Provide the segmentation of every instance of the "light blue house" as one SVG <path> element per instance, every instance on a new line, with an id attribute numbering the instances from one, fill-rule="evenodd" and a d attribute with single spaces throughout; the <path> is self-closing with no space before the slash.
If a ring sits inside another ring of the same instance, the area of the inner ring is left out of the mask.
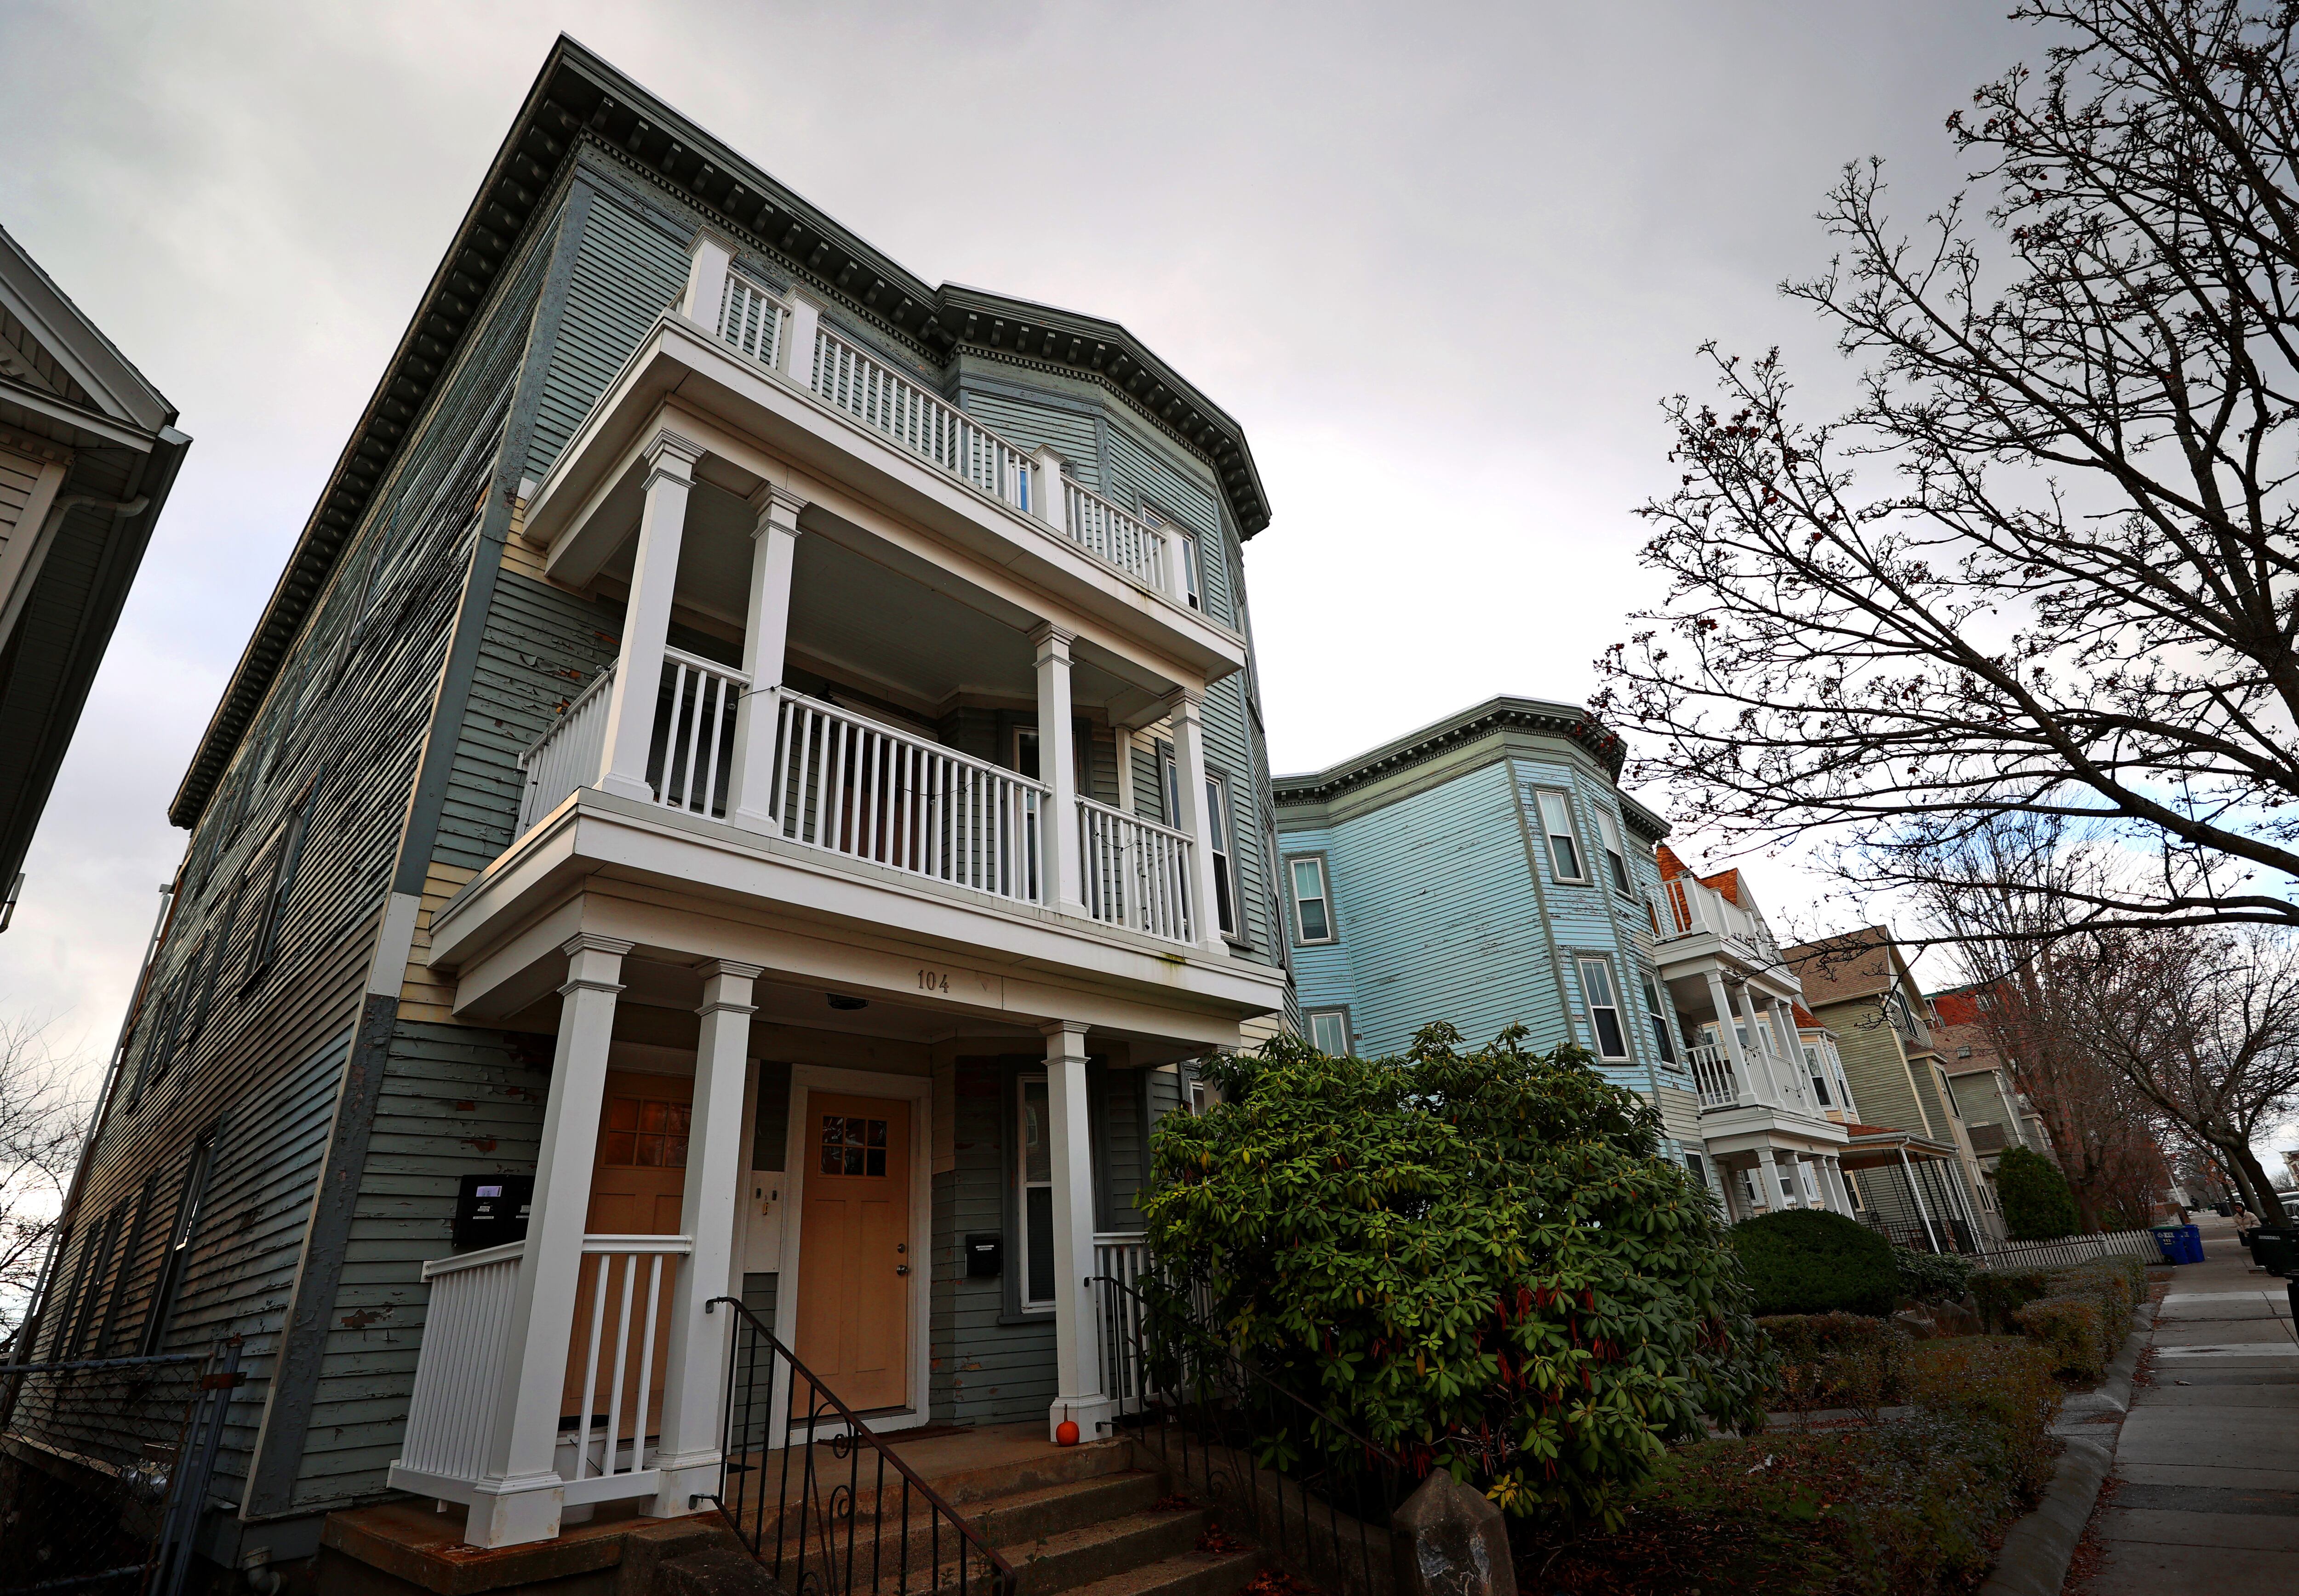
<path id="1" fill-rule="evenodd" d="M 1401 1051 L 1422 1025 L 1448 1020 L 1476 1044 L 1520 1021 L 1542 1050 L 1570 1041 L 1589 1049 L 1610 1080 L 1644 1095 L 1659 1110 L 1671 1152 L 1709 1185 L 1735 1220 L 1785 1205 L 1854 1211 L 1841 1166 L 1851 1104 L 1830 1044 L 1801 1041 L 1795 1011 L 1802 992 L 1738 871 L 1698 878 L 1661 844 L 1665 824 L 1616 786 L 1625 751 L 1619 739 L 1579 706 L 1503 697 L 1465 710 L 1320 773 L 1274 779 L 1277 847 L 1300 1031 L 1326 1052 L 1377 1055 Z"/>
<path id="2" fill-rule="evenodd" d="M 1573 705 L 1501 696 L 1318 773 L 1275 778 L 1274 803 L 1301 1032 L 1328 1052 L 1376 1055 L 1402 1050 L 1423 1024 L 1448 1020 L 1475 1044 L 1521 1021 L 1541 1049 L 1572 1041 L 1597 1054 L 1605 1075 L 1656 1103 L 1678 1155 L 1700 1153 L 1699 1111 L 1682 1031 L 1656 965 L 1653 909 L 1663 888 L 1653 851 L 1666 826 L 1615 785 L 1625 751 L 1618 737 Z"/>

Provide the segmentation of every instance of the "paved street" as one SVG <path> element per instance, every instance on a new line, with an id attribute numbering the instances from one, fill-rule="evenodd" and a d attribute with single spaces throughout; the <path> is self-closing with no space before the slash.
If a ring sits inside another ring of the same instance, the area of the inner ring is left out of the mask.
<path id="1" fill-rule="evenodd" d="M 2089 1589 L 2093 1596 L 2241 1596 L 2299 1590 L 2299 1354 L 2284 1282 L 2248 1270 L 2248 1255 L 2236 1245 L 2231 1223 L 2206 1214 L 2201 1222 L 2208 1262 L 2179 1268 L 2156 1323 L 2154 1385 L 2137 1390 L 2115 1449 L 2115 1495 L 2100 1520 L 2107 1559 Z"/>

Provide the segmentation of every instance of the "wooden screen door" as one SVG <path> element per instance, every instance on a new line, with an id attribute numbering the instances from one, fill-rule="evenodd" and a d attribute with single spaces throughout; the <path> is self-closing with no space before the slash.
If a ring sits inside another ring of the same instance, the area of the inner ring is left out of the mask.
<path id="1" fill-rule="evenodd" d="M 585 1229 L 588 1235 L 676 1235 L 680 1228 L 693 1088 L 692 1078 L 610 1071 L 606 1077 Z M 578 1279 L 576 1318 L 562 1396 L 562 1415 L 580 1415 L 600 1259 L 585 1256 Z M 657 1331 L 649 1393 L 646 1434 L 659 1428 L 676 1260 L 665 1260 L 657 1306 Z M 615 1264 L 601 1333 L 603 1341 L 590 1406 L 596 1435 L 613 1389 L 613 1330 L 618 1321 L 623 1264 Z M 638 1400 L 640 1347 L 634 1344 L 626 1358 L 623 1412 Z M 639 1340 L 647 1264 L 639 1264 L 632 1325 L 633 1340 Z"/>
<path id="2" fill-rule="evenodd" d="M 911 1257 L 909 1109 L 909 1102 L 809 1092 L 796 1353 L 832 1392 L 858 1413 L 908 1405 L 912 1282 L 921 1278 Z M 793 1418 L 805 1414 L 806 1394 L 793 1395 Z"/>

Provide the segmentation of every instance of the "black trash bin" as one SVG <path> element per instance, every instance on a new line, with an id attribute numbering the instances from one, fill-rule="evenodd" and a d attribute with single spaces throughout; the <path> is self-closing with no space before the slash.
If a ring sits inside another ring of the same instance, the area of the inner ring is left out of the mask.
<path id="1" fill-rule="evenodd" d="M 2288 1278 L 2299 1277 L 2299 1227 L 2288 1225 L 2262 1225 L 2249 1233 L 2253 1260 L 2272 1275 Z"/>

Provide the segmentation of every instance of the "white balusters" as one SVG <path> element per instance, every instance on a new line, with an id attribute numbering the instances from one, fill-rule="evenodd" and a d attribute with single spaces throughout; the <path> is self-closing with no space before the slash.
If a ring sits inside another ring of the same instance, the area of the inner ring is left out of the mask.
<path id="1" fill-rule="evenodd" d="M 1169 591 L 1169 542 L 1162 532 L 1071 480 L 1063 479 L 1064 518 L 1062 525 L 1069 540 L 1091 554 L 1158 591 Z"/>
<path id="2" fill-rule="evenodd" d="M 818 323 L 809 384 L 821 399 L 909 451 L 1025 513 L 1034 513 L 1030 456 L 946 401 L 917 380 L 890 367 Z"/>
<path id="3" fill-rule="evenodd" d="M 1047 806 L 1045 787 L 998 766 L 785 689 L 780 694 L 769 833 L 826 851 L 1017 901 L 1044 903 L 1043 822 Z"/>
<path id="4" fill-rule="evenodd" d="M 660 1401 L 660 1374 L 656 1368 L 657 1345 L 668 1346 L 670 1294 L 679 1258 L 693 1253 L 692 1238 L 678 1236 L 589 1235 L 582 1245 L 588 1290 L 578 1290 L 575 1346 L 584 1373 L 571 1480 L 636 1474 L 647 1468 L 646 1443 Z M 593 1416 L 603 1420 L 594 1434 Z"/>
<path id="5" fill-rule="evenodd" d="M 1081 797 L 1077 801 L 1083 900 L 1091 918 L 1182 943 L 1193 940 L 1190 906 L 1193 841 L 1187 834 Z"/>
<path id="6" fill-rule="evenodd" d="M 648 1437 L 661 1402 L 657 1348 L 668 1349 L 678 1260 L 693 1253 L 692 1238 L 684 1236 L 594 1235 L 584 1237 L 583 1286 L 577 1290 L 571 1345 L 583 1378 L 577 1402 L 581 1410 L 578 1429 L 560 1443 L 559 1472 L 570 1485 L 593 1480 L 574 1501 L 594 1501 L 649 1493 L 650 1480 L 616 1481 L 649 1468 Z M 527 1245 L 523 1241 L 425 1263 L 422 1275 L 430 1291 L 401 1454 L 391 1468 L 397 1487 L 436 1494 L 475 1484 L 484 1479 L 499 1393 L 511 1372 L 508 1364 L 517 1282 Z"/>
<path id="7" fill-rule="evenodd" d="M 496 1394 L 502 1382 L 519 1268 L 526 1244 L 516 1242 L 461 1256 L 431 1261 L 421 1270 L 429 1293 L 399 1465 L 409 1471 L 473 1482 L 483 1476 Z"/>
<path id="8" fill-rule="evenodd" d="M 661 806 L 724 819 L 736 714 L 749 681 L 742 671 L 667 648 L 648 779 Z"/>
<path id="9" fill-rule="evenodd" d="M 762 289 L 739 274 L 729 274 L 722 303 L 719 335 L 724 342 L 763 365 L 774 368 L 779 350 L 779 334 L 784 313 L 780 304 Z"/>
<path id="10" fill-rule="evenodd" d="M 519 765 L 527 774 L 517 831 L 523 833 L 577 789 L 597 782 L 603 756 L 610 686 L 616 667 L 610 665 L 583 688 L 553 726 L 519 757 Z"/>
<path id="11" fill-rule="evenodd" d="M 1732 1107 L 1740 1101 L 1732 1064 L 1722 1048 L 1713 1044 L 1689 1048 L 1689 1059 L 1702 1107 Z"/>

